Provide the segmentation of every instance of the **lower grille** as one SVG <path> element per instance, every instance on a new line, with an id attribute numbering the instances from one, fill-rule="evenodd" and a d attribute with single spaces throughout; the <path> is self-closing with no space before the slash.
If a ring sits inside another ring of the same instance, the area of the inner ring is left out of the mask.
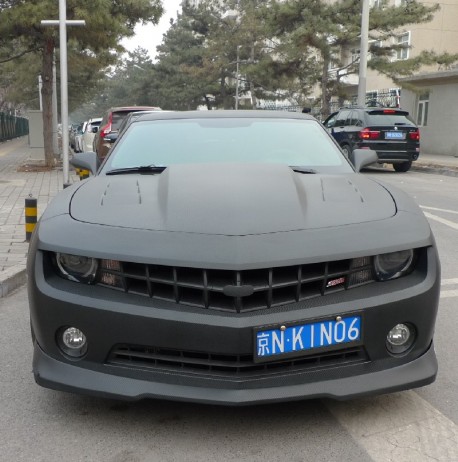
<path id="1" fill-rule="evenodd" d="M 167 349 L 162 348 L 130 345 L 118 345 L 113 348 L 106 362 L 111 365 L 126 366 L 132 368 L 177 371 L 195 373 L 207 373 L 229 377 L 270 374 L 275 373 L 293 372 L 305 370 L 354 364 L 368 361 L 367 353 L 363 347 L 356 347 L 330 352 L 321 353 L 304 357 L 259 364 L 254 362 L 252 355 L 237 355 L 211 354 L 202 352 Z"/>
<path id="2" fill-rule="evenodd" d="M 359 285 L 374 281 L 372 266 L 372 257 L 359 258 L 302 265 L 238 271 L 152 265 L 110 260 L 102 260 L 97 284 L 126 292 L 185 305 L 230 312 L 246 312 L 275 307 L 325 295 L 337 291 L 346 290 Z"/>

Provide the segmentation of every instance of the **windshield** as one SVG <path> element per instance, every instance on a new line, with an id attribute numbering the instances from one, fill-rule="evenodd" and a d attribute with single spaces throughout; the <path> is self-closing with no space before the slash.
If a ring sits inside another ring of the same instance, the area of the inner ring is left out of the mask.
<path id="1" fill-rule="evenodd" d="M 373 126 L 377 126 L 394 125 L 398 124 L 399 125 L 415 125 L 413 121 L 407 116 L 403 114 L 369 114 L 369 124 Z"/>
<path id="2" fill-rule="evenodd" d="M 152 165 L 159 167 L 177 164 L 194 163 L 275 163 L 314 168 L 318 171 L 337 172 L 351 172 L 352 169 L 320 124 L 313 120 L 261 118 L 198 118 L 194 119 L 176 119 L 133 122 L 111 153 L 101 173 L 115 169 Z"/>

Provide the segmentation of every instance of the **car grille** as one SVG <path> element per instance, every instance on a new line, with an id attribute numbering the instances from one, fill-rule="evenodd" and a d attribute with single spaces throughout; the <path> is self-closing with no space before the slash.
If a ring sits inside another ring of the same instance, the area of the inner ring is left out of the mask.
<path id="1" fill-rule="evenodd" d="M 232 355 L 216 354 L 141 346 L 129 345 L 116 345 L 110 353 L 107 363 L 113 365 L 132 367 L 141 369 L 170 370 L 199 373 L 210 373 L 225 376 L 240 376 L 276 373 L 293 372 L 310 369 L 340 366 L 350 364 L 365 362 L 369 360 L 367 353 L 363 347 L 356 347 L 335 351 L 321 353 L 293 359 L 282 360 L 259 364 L 254 362 L 252 355 Z"/>
<path id="2" fill-rule="evenodd" d="M 372 256 L 352 259 L 303 265 L 238 271 L 188 268 L 132 263 L 109 260 L 102 260 L 98 284 L 131 293 L 185 305 L 230 312 L 245 312 L 275 307 L 325 295 L 340 290 L 344 290 L 373 281 Z"/>

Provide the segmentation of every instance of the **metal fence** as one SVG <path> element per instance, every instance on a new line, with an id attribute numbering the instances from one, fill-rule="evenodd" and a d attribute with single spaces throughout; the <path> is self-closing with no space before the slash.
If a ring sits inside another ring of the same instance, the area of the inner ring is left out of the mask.
<path id="1" fill-rule="evenodd" d="M 401 88 L 391 88 L 366 92 L 366 107 L 381 107 L 400 108 Z M 262 107 L 258 105 L 258 109 L 275 110 L 295 112 L 301 112 L 304 106 L 295 105 L 279 104 L 274 101 L 264 101 Z M 332 98 L 330 102 L 330 112 L 336 112 L 342 107 L 349 107 L 357 105 L 357 96 L 355 95 L 344 100 L 339 100 L 336 98 Z M 321 120 L 321 107 L 317 106 L 312 106 L 309 113 Z"/>
<path id="2" fill-rule="evenodd" d="M 0 112 L 0 141 L 4 141 L 23 136 L 29 134 L 29 124 L 28 119 Z"/>

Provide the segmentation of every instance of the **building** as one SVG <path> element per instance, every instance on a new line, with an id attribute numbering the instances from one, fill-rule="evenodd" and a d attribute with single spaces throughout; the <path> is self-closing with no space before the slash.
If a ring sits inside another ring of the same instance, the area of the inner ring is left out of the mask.
<path id="1" fill-rule="evenodd" d="M 431 22 L 419 24 L 412 24 L 405 28 L 400 30 L 390 43 L 405 44 L 406 48 L 399 50 L 393 54 L 392 61 L 404 60 L 418 56 L 422 51 L 431 50 L 439 54 L 446 53 L 454 54 L 458 52 L 458 0 L 439 0 L 440 10 L 435 13 Z M 380 99 L 380 94 L 384 97 L 390 97 L 388 101 L 395 102 L 399 92 L 399 86 L 390 79 L 368 68 L 366 89 L 370 99 Z M 342 80 L 348 84 L 348 94 L 357 95 L 358 75 L 352 74 Z M 359 43 L 353 47 L 343 51 L 345 64 L 357 59 L 359 55 Z M 388 4 L 398 6 L 405 5 L 408 9 L 409 0 L 388 0 Z M 383 2 L 379 0 L 369 0 L 371 8 L 383 7 Z M 443 70 L 435 66 L 423 68 L 421 72 L 437 72 Z M 372 44 L 383 46 L 388 43 L 372 41 Z M 430 6 L 430 2 L 422 2 Z"/>
<path id="2" fill-rule="evenodd" d="M 421 151 L 431 154 L 436 154 L 458 156 L 458 68 L 437 72 L 424 73 L 404 79 L 404 82 L 415 85 L 420 91 L 416 92 L 406 89 L 402 89 L 403 108 L 409 111 L 420 127 L 421 137 Z"/>

